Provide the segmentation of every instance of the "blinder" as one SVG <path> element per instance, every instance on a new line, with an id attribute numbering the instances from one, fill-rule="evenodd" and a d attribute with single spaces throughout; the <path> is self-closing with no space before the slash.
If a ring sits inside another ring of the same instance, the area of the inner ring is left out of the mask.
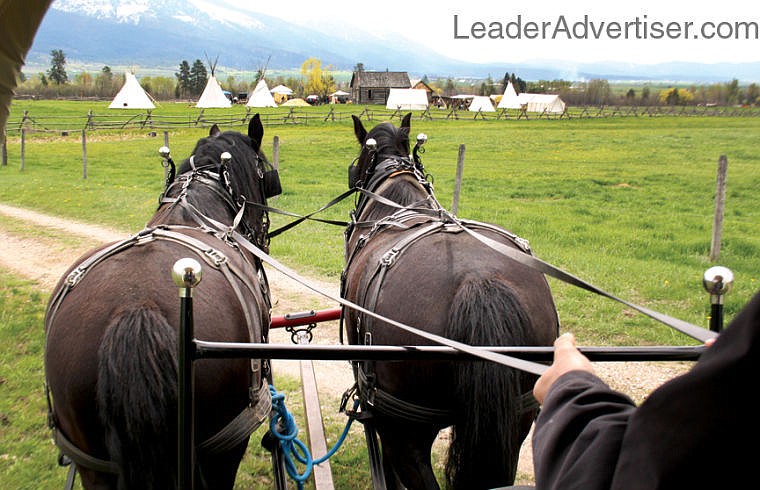
<path id="1" fill-rule="evenodd" d="M 268 199 L 280 195 L 282 191 L 278 170 L 273 167 L 272 168 L 263 172 L 262 180 L 263 186 L 264 197 Z"/>
<path id="2" fill-rule="evenodd" d="M 348 181 L 349 189 L 352 189 L 358 185 L 361 181 L 361 170 L 357 164 L 359 160 L 358 156 L 348 167 Z M 375 164 L 377 144 L 376 140 L 372 138 L 366 139 L 365 147 L 370 154 L 370 160 L 369 169 L 373 169 Z"/>

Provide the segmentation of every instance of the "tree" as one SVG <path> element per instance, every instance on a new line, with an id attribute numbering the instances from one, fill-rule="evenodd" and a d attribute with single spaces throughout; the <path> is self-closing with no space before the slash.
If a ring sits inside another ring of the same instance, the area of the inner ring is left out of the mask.
<path id="1" fill-rule="evenodd" d="M 669 105 L 686 105 L 694 100 L 694 96 L 693 93 L 685 89 L 673 88 L 662 90 L 659 95 L 659 102 Z"/>
<path id="2" fill-rule="evenodd" d="M 608 102 L 611 94 L 611 90 L 608 81 L 604 79 L 593 79 L 586 83 L 586 102 L 590 104 L 602 105 Z"/>
<path id="3" fill-rule="evenodd" d="M 55 49 L 51 51 L 51 63 L 50 68 L 47 73 L 49 79 L 57 85 L 62 85 L 68 83 L 68 77 L 65 69 L 66 61 L 65 55 L 63 51 L 59 49 Z"/>
<path id="4" fill-rule="evenodd" d="M 333 76 L 331 72 L 327 71 L 330 67 L 328 66 L 324 71 L 320 60 L 313 58 L 308 58 L 302 65 L 300 70 L 304 84 L 304 89 L 307 94 L 314 94 L 322 97 L 326 97 L 335 90 L 335 84 Z"/>
<path id="5" fill-rule="evenodd" d="M 200 59 L 196 59 L 189 71 L 190 89 L 190 93 L 193 95 L 200 95 L 203 91 L 208 81 L 208 73 L 204 64 Z"/>
<path id="6" fill-rule="evenodd" d="M 189 94 L 191 90 L 190 73 L 190 67 L 189 63 L 184 59 L 179 66 L 179 71 L 174 74 L 177 79 L 177 83 L 176 94 L 178 98 L 185 97 Z"/>
<path id="7" fill-rule="evenodd" d="M 100 73 L 95 77 L 95 86 L 97 93 L 101 96 L 109 96 L 113 95 L 112 91 L 113 85 L 113 74 L 110 67 L 106 65 L 102 68 Z"/>
<path id="8" fill-rule="evenodd" d="M 747 104 L 753 105 L 757 104 L 760 100 L 760 88 L 756 83 L 752 83 L 745 89 L 745 100 Z"/>
<path id="9" fill-rule="evenodd" d="M 453 80 L 449 77 L 446 81 L 444 88 L 444 92 L 447 96 L 451 96 L 454 95 L 455 91 L 455 86 Z"/>

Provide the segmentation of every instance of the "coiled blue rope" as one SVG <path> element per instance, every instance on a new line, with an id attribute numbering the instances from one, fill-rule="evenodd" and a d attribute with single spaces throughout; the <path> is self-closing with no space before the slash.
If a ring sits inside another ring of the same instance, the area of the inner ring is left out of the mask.
<path id="1" fill-rule="evenodd" d="M 322 457 L 314 460 L 309 450 L 303 442 L 297 438 L 298 428 L 293 417 L 285 405 L 285 395 L 278 392 L 273 386 L 269 385 L 272 402 L 272 407 L 275 413 L 269 424 L 270 432 L 279 440 L 285 459 L 286 472 L 297 484 L 299 490 L 304 489 L 304 483 L 309 477 L 314 466 L 328 460 L 339 448 L 345 440 L 354 419 L 349 417 L 346 425 L 341 435 L 332 448 Z M 295 460 L 305 465 L 303 473 L 298 472 Z M 355 408 L 359 405 L 357 399 Z"/>

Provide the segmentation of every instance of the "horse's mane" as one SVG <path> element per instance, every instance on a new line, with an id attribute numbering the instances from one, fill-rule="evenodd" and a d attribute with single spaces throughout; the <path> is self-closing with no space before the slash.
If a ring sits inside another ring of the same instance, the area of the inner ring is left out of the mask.
<path id="1" fill-rule="evenodd" d="M 380 123 L 367 133 L 367 139 L 372 138 L 377 142 L 375 165 L 388 158 L 399 157 L 409 159 L 409 127 L 396 127 L 390 123 Z M 383 196 L 403 206 L 419 203 L 427 194 L 416 185 L 409 185 L 409 180 L 405 178 L 391 180 L 383 189 Z M 368 207 L 369 213 L 365 219 L 372 220 L 394 213 L 395 209 L 379 203 L 369 202 Z M 363 146 L 359 160 L 359 168 L 363 170 L 362 175 L 367 169 L 372 173 L 369 151 Z M 432 203 L 423 203 L 424 207 L 432 207 Z"/>
<path id="2" fill-rule="evenodd" d="M 263 202 L 260 190 L 260 180 L 259 169 L 263 170 L 262 165 L 256 158 L 267 161 L 262 152 L 256 153 L 253 148 L 251 139 L 246 135 L 233 131 L 227 131 L 214 136 L 210 136 L 200 139 L 193 150 L 193 162 L 196 168 L 206 168 L 219 173 L 221 161 L 220 155 L 224 152 L 228 152 L 233 156 L 229 166 L 230 182 L 234 196 L 244 195 L 248 201 Z M 180 165 L 179 174 L 192 170 L 189 157 Z"/>
<path id="3" fill-rule="evenodd" d="M 378 157 L 377 162 L 381 161 L 384 157 L 397 156 L 408 158 L 409 154 L 409 129 L 404 127 L 397 128 L 392 123 L 381 123 L 371 129 L 367 135 L 367 139 L 371 138 L 375 139 L 377 146 L 377 153 Z M 360 168 L 372 171 L 367 167 L 370 165 L 369 158 L 369 152 L 364 148 L 360 156 Z"/>
<path id="4" fill-rule="evenodd" d="M 261 174 L 267 161 L 263 152 L 256 152 L 250 138 L 246 135 L 233 131 L 227 131 L 200 139 L 197 143 L 190 158 L 183 161 L 178 170 L 179 175 L 194 169 L 207 170 L 217 173 L 221 173 L 221 153 L 228 152 L 232 157 L 228 166 L 229 184 L 232 191 L 230 198 L 235 205 L 239 204 L 244 196 L 246 202 L 263 204 L 265 199 L 262 193 Z M 225 204 L 220 198 L 211 199 L 205 194 L 196 193 L 192 185 L 188 190 L 187 199 L 194 207 L 207 216 L 218 216 Z M 268 223 L 263 222 L 263 210 L 254 206 L 246 206 L 243 222 L 248 223 L 257 236 L 257 242 L 263 240 Z M 220 174 L 220 191 L 226 185 Z M 266 243 L 257 243 L 262 247 Z M 226 212 L 233 212 L 230 208 Z"/>

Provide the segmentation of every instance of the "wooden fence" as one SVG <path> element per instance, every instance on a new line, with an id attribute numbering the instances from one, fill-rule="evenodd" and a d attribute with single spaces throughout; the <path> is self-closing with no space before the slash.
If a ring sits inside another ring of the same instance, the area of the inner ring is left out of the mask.
<path id="1" fill-rule="evenodd" d="M 83 131 L 140 129 L 165 130 L 178 128 L 207 127 L 217 124 L 229 127 L 245 125 L 255 110 L 247 107 L 245 112 L 233 111 L 227 114 L 205 113 L 203 109 L 182 115 L 161 115 L 148 111 L 130 115 L 120 114 L 97 114 L 91 111 L 80 116 L 36 115 L 26 110 L 22 115 L 8 119 L 6 127 L 7 136 L 20 136 L 22 128 L 34 132 L 54 132 L 63 133 Z M 429 108 L 423 111 L 412 111 L 419 120 L 518 120 L 629 117 L 692 116 L 730 117 L 760 117 L 760 108 L 737 107 L 682 106 L 586 106 L 568 108 L 562 113 L 536 113 L 512 109 L 501 109 L 494 112 L 473 112 L 466 110 Z M 321 123 L 347 120 L 356 115 L 365 120 L 392 120 L 396 117 L 400 118 L 409 111 L 404 109 L 388 110 L 379 106 L 342 106 L 355 109 L 337 111 L 333 106 L 329 112 L 316 112 L 314 108 L 283 107 L 274 112 L 267 110 L 260 113 L 264 125 Z"/>

